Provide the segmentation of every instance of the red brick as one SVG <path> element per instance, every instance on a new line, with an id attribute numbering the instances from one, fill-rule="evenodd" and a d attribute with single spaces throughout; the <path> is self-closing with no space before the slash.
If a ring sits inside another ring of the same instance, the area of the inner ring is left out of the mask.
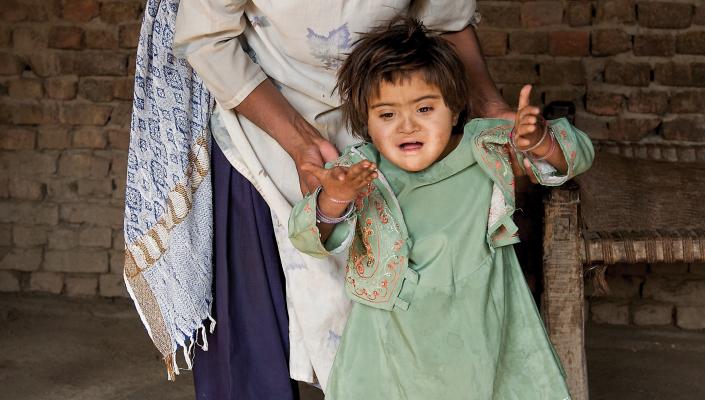
<path id="1" fill-rule="evenodd" d="M 106 251 L 98 250 L 80 250 L 58 251 L 50 250 L 46 252 L 43 266 L 45 271 L 62 272 L 97 273 L 108 272 L 108 256 Z"/>
<path id="2" fill-rule="evenodd" d="M 102 2 L 100 9 L 100 18 L 104 21 L 111 24 L 115 24 L 129 22 L 138 22 L 142 11 L 142 3 L 134 1 L 111 1 L 109 2 Z"/>
<path id="3" fill-rule="evenodd" d="M 47 44 L 47 36 L 44 30 L 37 28 L 24 26 L 22 27 L 15 28 L 13 32 L 13 46 L 16 51 L 25 52 L 35 52 L 39 49 L 46 48 Z"/>
<path id="4" fill-rule="evenodd" d="M 136 69 L 136 55 L 133 51 L 128 57 L 128 59 L 127 70 L 129 74 L 134 74 L 134 73 Z"/>
<path id="5" fill-rule="evenodd" d="M 15 55 L 11 53 L 4 52 L 0 54 L 0 75 L 17 75 L 21 73 L 23 66 L 19 58 Z"/>
<path id="6" fill-rule="evenodd" d="M 619 118 L 609 125 L 611 139 L 616 140 L 638 141 L 650 134 L 655 133 L 661 121 L 659 118 Z"/>
<path id="7" fill-rule="evenodd" d="M 123 226 L 123 206 L 111 206 L 96 204 L 89 204 L 82 203 L 78 204 L 62 204 L 60 211 L 61 220 L 66 222 L 79 224 L 84 223 L 99 226 L 107 226 L 115 228 L 119 228 Z"/>
<path id="8" fill-rule="evenodd" d="M 88 297 L 97 295 L 98 285 L 98 276 L 69 276 L 71 275 L 65 277 L 65 285 L 66 295 L 70 297 Z"/>
<path id="9" fill-rule="evenodd" d="M 669 102 L 669 113 L 702 113 L 705 109 L 705 90 L 688 90 L 690 91 L 676 92 L 672 93 Z"/>
<path id="10" fill-rule="evenodd" d="M 585 31 L 558 31 L 549 33 L 549 52 L 551 55 L 562 56 L 585 56 L 589 54 L 589 32 Z"/>
<path id="11" fill-rule="evenodd" d="M 634 41 L 634 54 L 638 56 L 673 56 L 675 53 L 675 36 L 668 34 L 645 34 L 643 35 L 636 35 Z"/>
<path id="12" fill-rule="evenodd" d="M 120 26 L 119 33 L 119 37 L 120 47 L 132 49 L 137 47 L 140 32 L 141 24 L 136 23 Z"/>
<path id="13" fill-rule="evenodd" d="M 26 20 L 28 16 L 27 13 L 27 7 L 23 7 L 22 1 L 17 0 L 5 0 L 2 2 L 0 2 L 0 17 L 3 21 L 11 23 L 16 22 L 20 22 Z"/>
<path id="14" fill-rule="evenodd" d="M 514 4 L 503 4 L 499 5 L 491 4 L 482 4 L 482 27 L 514 28 L 520 26 L 520 9 L 518 5 Z"/>
<path id="15" fill-rule="evenodd" d="M 35 272 L 30 275 L 29 290 L 31 291 L 46 292 L 56 294 L 61 294 L 63 287 L 63 274 L 51 272 Z"/>
<path id="16" fill-rule="evenodd" d="M 580 61 L 574 60 L 570 60 L 568 61 L 548 61 L 540 63 L 540 83 L 545 84 L 553 85 L 572 84 L 579 85 L 585 83 L 585 75 L 583 67 Z"/>
<path id="17" fill-rule="evenodd" d="M 21 200 L 40 201 L 44 198 L 45 190 L 45 185 L 39 182 L 22 179 L 14 179 L 9 181 L 9 190 L 11 198 Z"/>
<path id="18" fill-rule="evenodd" d="M 0 204 L 0 221 L 36 225 L 57 225 L 58 221 L 58 206 L 54 204 L 22 202 L 4 202 Z"/>
<path id="19" fill-rule="evenodd" d="M 134 95 L 134 76 L 127 76 L 129 77 L 116 79 L 112 82 L 114 83 L 113 90 L 113 95 L 116 99 L 123 100 L 132 100 Z"/>
<path id="20" fill-rule="evenodd" d="M 548 36 L 546 32 L 538 32 L 518 31 L 510 33 L 510 47 L 511 51 L 521 54 L 545 54 L 548 50 Z"/>
<path id="21" fill-rule="evenodd" d="M 14 128 L 4 130 L 0 136 L 0 149 L 5 150 L 32 150 L 35 146 L 36 134 L 34 130 Z"/>
<path id="22" fill-rule="evenodd" d="M 680 29 L 689 27 L 691 23 L 693 14 L 693 5 L 691 4 L 668 2 L 642 2 L 638 2 L 637 9 L 638 19 L 639 25 L 650 28 Z"/>
<path id="23" fill-rule="evenodd" d="M 705 5 L 702 5 L 697 7 L 694 13 L 694 14 L 692 22 L 694 25 L 705 25 Z"/>
<path id="24" fill-rule="evenodd" d="M 575 126 L 579 129 L 588 134 L 589 137 L 594 140 L 605 140 L 609 139 L 609 132 L 607 124 L 607 120 L 603 117 L 597 117 L 591 114 L 577 111 L 575 119 Z"/>
<path id="25" fill-rule="evenodd" d="M 521 5 L 521 16 L 522 26 L 526 28 L 533 28 L 554 25 L 558 25 L 562 23 L 563 11 L 563 4 L 559 1 L 537 1 L 535 2 L 525 3 Z"/>
<path id="26" fill-rule="evenodd" d="M 112 180 L 106 179 L 83 179 L 78 181 L 78 195 L 85 198 L 110 197 L 112 196 L 113 192 Z M 80 242 L 85 246 L 90 246 L 83 240 Z"/>
<path id="27" fill-rule="evenodd" d="M 668 106 L 668 99 L 669 97 L 668 92 L 660 91 L 636 91 L 629 95 L 628 104 L 628 108 L 629 112 L 655 114 L 663 114 L 666 110 Z"/>
<path id="28" fill-rule="evenodd" d="M 51 125 L 49 126 L 44 126 L 40 127 L 38 137 L 38 149 L 65 149 L 70 148 L 70 136 L 68 127 L 57 125 Z"/>
<path id="29" fill-rule="evenodd" d="M 108 139 L 111 149 L 127 150 L 129 145 L 129 131 L 126 129 L 112 129 L 108 131 Z"/>
<path id="30" fill-rule="evenodd" d="M 97 1 L 93 0 L 63 0 L 62 15 L 64 19 L 77 22 L 86 22 L 96 17 L 99 13 L 99 5 Z"/>
<path id="31" fill-rule="evenodd" d="M 519 94 L 521 90 L 524 85 L 522 83 L 517 85 L 503 85 L 501 92 L 503 97 L 508 104 L 515 106 L 518 104 Z M 541 95 L 540 91 L 536 90 L 532 90 L 530 97 L 530 104 L 538 106 L 542 106 Z"/>
<path id="32" fill-rule="evenodd" d="M 629 51 L 631 50 L 632 43 L 631 36 L 627 33 L 621 30 L 615 29 L 607 29 L 605 30 L 597 30 L 592 32 L 592 54 L 600 56 L 613 55 Z"/>
<path id="33" fill-rule="evenodd" d="M 480 30 L 477 33 L 484 56 L 501 56 L 506 54 L 507 50 L 507 32 L 496 31 Z"/>
<path id="34" fill-rule="evenodd" d="M 535 83 L 537 80 L 537 76 L 536 67 L 533 61 L 529 60 L 518 60 L 510 59 L 494 60 L 490 59 L 488 62 L 488 67 L 494 81 L 498 83 Z"/>
<path id="35" fill-rule="evenodd" d="M 131 122 L 132 112 L 132 102 L 122 102 L 116 103 L 113 107 L 111 115 L 110 120 L 111 125 L 125 127 L 129 126 Z"/>
<path id="36" fill-rule="evenodd" d="M 17 79 L 9 82 L 8 89 L 8 93 L 10 97 L 21 99 L 25 99 L 40 98 L 43 96 L 42 85 L 41 81 L 37 79 Z"/>
<path id="37" fill-rule="evenodd" d="M 82 76 L 89 76 L 93 75 L 104 76 L 118 76 L 125 75 L 127 71 L 127 55 L 108 51 L 87 51 L 81 53 L 77 58 L 74 66 L 77 73 Z"/>
<path id="38" fill-rule="evenodd" d="M 73 132 L 72 148 L 104 149 L 107 144 L 107 139 L 105 131 L 101 128 L 91 127 L 82 127 Z"/>
<path id="39" fill-rule="evenodd" d="M 89 227 L 82 229 L 79 235 L 79 241 L 82 246 L 91 247 L 111 248 L 112 242 L 112 229 L 105 227 Z"/>
<path id="40" fill-rule="evenodd" d="M 58 108 L 56 104 L 15 103 L 13 103 L 8 108 L 11 114 L 13 123 L 22 125 L 43 124 L 50 124 L 58 122 Z"/>
<path id="41" fill-rule="evenodd" d="M 129 293 L 127 292 L 126 287 L 123 281 L 122 270 L 121 268 L 120 274 L 111 274 L 101 275 L 99 278 L 100 295 L 104 297 L 129 297 Z"/>
<path id="42" fill-rule="evenodd" d="M 118 37 L 115 31 L 107 30 L 100 30 L 93 29 L 85 31 L 85 43 L 87 48 L 92 49 L 114 49 L 118 47 Z"/>
<path id="43" fill-rule="evenodd" d="M 605 81 L 609 83 L 620 84 L 631 86 L 648 86 L 651 79 L 651 66 L 647 63 L 623 63 L 611 61 L 605 65 Z"/>
<path id="44" fill-rule="evenodd" d="M 74 62 L 74 55 L 67 52 L 39 52 L 31 55 L 29 59 L 29 67 L 35 74 L 41 77 L 57 76 L 58 75 L 69 74 L 73 72 Z"/>
<path id="45" fill-rule="evenodd" d="M 84 98 L 93 102 L 110 102 L 113 98 L 113 83 L 112 79 L 83 78 L 79 84 L 79 95 Z"/>
<path id="46" fill-rule="evenodd" d="M 52 99 L 65 100 L 70 100 L 76 97 L 78 81 L 76 77 L 68 76 L 61 76 L 63 77 L 49 78 L 44 81 L 44 88 L 48 97 Z"/>
<path id="47" fill-rule="evenodd" d="M 705 63 L 696 63 L 691 63 L 691 70 L 693 81 L 693 86 L 700 87 L 705 87 Z"/>
<path id="48" fill-rule="evenodd" d="M 601 91 L 590 90 L 587 94 L 586 109 L 590 113 L 603 116 L 608 116 L 617 115 L 621 112 L 621 107 L 624 97 L 620 94 Z"/>
<path id="49" fill-rule="evenodd" d="M 693 32 L 687 32 L 678 34 L 676 44 L 676 48 L 678 53 L 685 54 L 705 54 L 705 31 L 695 31 Z"/>
<path id="50" fill-rule="evenodd" d="M 112 110 L 111 106 L 86 103 L 72 103 L 62 105 L 61 112 L 60 121 L 67 124 L 90 125 L 105 125 L 110 118 Z"/>
<path id="51" fill-rule="evenodd" d="M 63 26 L 55 27 L 50 30 L 49 37 L 49 48 L 66 49 L 72 49 L 77 50 L 82 48 L 83 30 L 77 27 Z"/>
<path id="52" fill-rule="evenodd" d="M 634 0 L 598 0 L 597 5 L 597 20 L 601 22 L 606 21 L 624 22 L 629 23 L 635 21 L 635 7 Z"/>
<path id="53" fill-rule="evenodd" d="M 12 32 L 10 28 L 8 27 L 0 27 L 0 47 L 10 47 L 12 43 Z"/>
<path id="54" fill-rule="evenodd" d="M 691 67 L 689 64 L 685 64 L 670 62 L 668 63 L 660 63 L 655 66 L 655 81 L 662 84 L 672 86 L 691 86 L 693 82 Z"/>
<path id="55" fill-rule="evenodd" d="M 549 104 L 554 101 L 569 101 L 573 102 L 577 104 L 582 104 L 585 94 L 584 88 L 569 88 L 548 89 L 544 91 L 543 95 L 545 104 Z"/>
<path id="56" fill-rule="evenodd" d="M 110 165 L 110 161 L 84 152 L 65 152 L 60 158 L 58 172 L 61 176 L 76 178 L 92 178 L 97 179 L 107 177 Z"/>
<path id="57" fill-rule="evenodd" d="M 705 118 L 681 117 L 677 118 L 671 119 L 664 121 L 662 128 L 662 135 L 664 139 L 669 140 L 704 142 L 705 140 Z"/>
<path id="58" fill-rule="evenodd" d="M 592 17 L 592 5 L 590 2 L 582 1 L 570 1 L 567 6 L 566 15 L 567 20 L 570 26 L 583 26 L 590 25 Z"/>
<path id="59" fill-rule="evenodd" d="M 12 271 L 0 271 L 0 292 L 20 292 L 20 285 L 19 278 L 17 273 Z"/>

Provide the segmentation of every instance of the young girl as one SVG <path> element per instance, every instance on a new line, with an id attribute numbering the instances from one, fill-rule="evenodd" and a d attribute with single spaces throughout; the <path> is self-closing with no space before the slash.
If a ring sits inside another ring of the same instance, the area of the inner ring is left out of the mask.
<path id="1" fill-rule="evenodd" d="M 323 185 L 296 205 L 289 222 L 290 239 L 299 250 L 317 258 L 350 250 L 344 287 L 354 303 L 325 392 L 328 400 L 361 399 L 482 399 L 561 400 L 569 398 L 563 371 L 549 341 L 511 245 L 518 241 L 512 215 L 514 208 L 514 175 L 511 168 L 510 151 L 537 175 L 540 184 L 558 185 L 590 167 L 594 152 L 587 136 L 562 119 L 544 123 L 537 108 L 529 105 L 529 85 L 522 90 L 516 121 L 476 119 L 465 125 L 467 91 L 462 63 L 446 41 L 429 33 L 415 20 L 403 20 L 362 36 L 340 70 L 338 87 L 343 103 L 343 114 L 354 132 L 367 142 L 347 149 L 342 157 L 326 169 L 308 166 Z"/>

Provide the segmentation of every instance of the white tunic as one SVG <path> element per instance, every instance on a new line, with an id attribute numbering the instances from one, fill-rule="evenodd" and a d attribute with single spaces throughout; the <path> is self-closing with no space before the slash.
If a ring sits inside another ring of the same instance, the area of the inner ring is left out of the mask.
<path id="1" fill-rule="evenodd" d="M 294 162 L 275 140 L 247 119 L 232 110 L 265 79 L 270 78 L 293 107 L 327 139 L 341 149 L 355 141 L 342 125 L 337 94 L 333 93 L 337 69 L 359 35 L 399 15 L 409 15 L 421 19 L 428 28 L 444 31 L 458 31 L 479 20 L 475 10 L 475 0 L 308 0 L 299 2 L 288 0 L 182 0 L 178 12 L 174 44 L 176 54 L 187 59 L 216 98 L 217 109 L 211 120 L 213 137 L 231 164 L 256 187 L 270 207 L 286 283 L 290 344 L 290 374 L 293 379 L 309 382 L 317 381 L 325 387 L 350 306 L 343 289 L 345 254 L 337 259 L 319 260 L 300 253 L 288 241 L 287 223 L 293 204 L 302 198 Z"/>

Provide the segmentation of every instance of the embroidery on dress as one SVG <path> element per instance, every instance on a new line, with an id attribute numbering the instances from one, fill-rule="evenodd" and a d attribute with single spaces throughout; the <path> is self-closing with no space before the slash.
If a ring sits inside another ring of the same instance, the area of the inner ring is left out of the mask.
<path id="1" fill-rule="evenodd" d="M 336 70 L 342 64 L 341 53 L 351 48 L 351 36 L 346 23 L 339 27 L 331 31 L 326 35 L 322 35 L 307 27 L 307 33 L 306 37 L 311 50 L 312 56 L 320 61 L 326 70 Z"/>

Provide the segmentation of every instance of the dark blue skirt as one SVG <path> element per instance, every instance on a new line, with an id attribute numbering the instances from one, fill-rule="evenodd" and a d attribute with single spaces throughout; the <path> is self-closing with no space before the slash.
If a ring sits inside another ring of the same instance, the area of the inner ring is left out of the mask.
<path id="1" fill-rule="evenodd" d="M 268 206 L 250 182 L 232 167 L 213 139 L 212 154 L 212 172 L 214 199 L 214 297 L 213 314 L 217 322 L 214 334 L 208 334 L 209 349 L 205 352 L 196 346 L 194 362 L 194 378 L 197 400 L 289 400 L 298 398 L 297 383 L 289 378 L 288 363 L 289 346 L 284 277 L 279 257 Z"/>

